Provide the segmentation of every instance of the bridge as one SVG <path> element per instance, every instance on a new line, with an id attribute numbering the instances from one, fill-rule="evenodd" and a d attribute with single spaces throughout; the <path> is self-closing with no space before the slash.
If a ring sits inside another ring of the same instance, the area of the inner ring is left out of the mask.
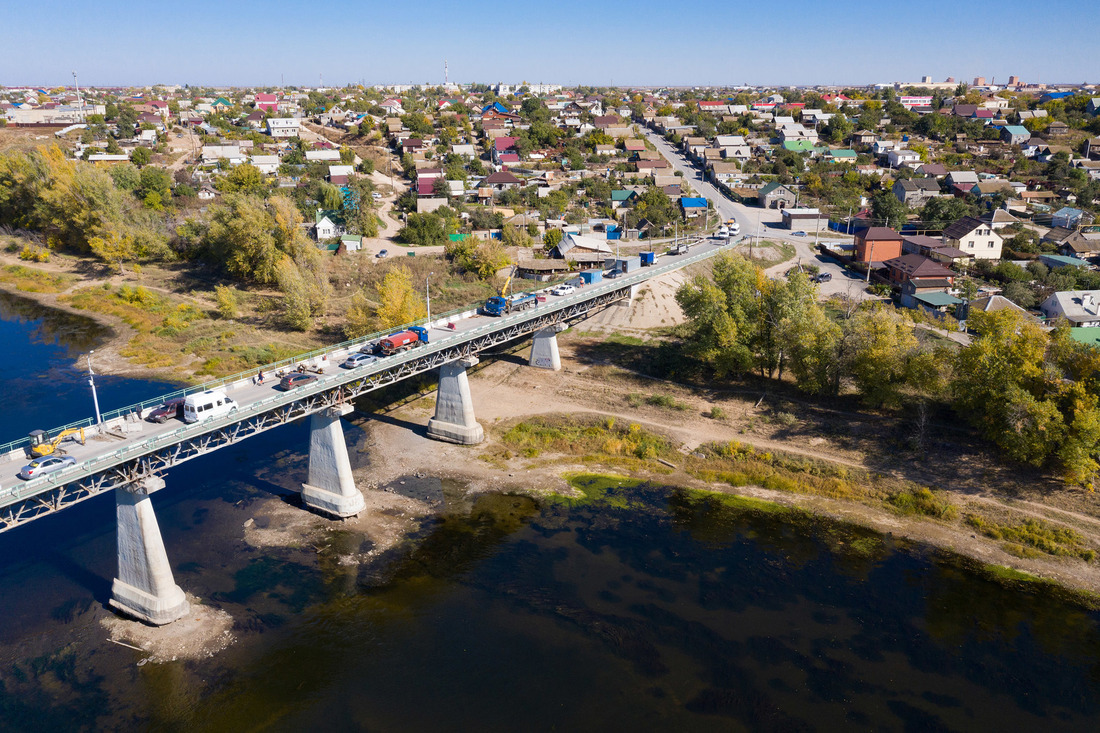
<path id="1" fill-rule="evenodd" d="M 453 443 L 476 444 L 483 440 L 483 429 L 475 418 L 466 372 L 486 349 L 532 335 L 531 367 L 561 369 L 556 336 L 572 323 L 634 295 L 637 286 L 651 278 L 700 262 L 735 245 L 706 239 L 680 255 L 664 254 L 655 264 L 577 289 L 575 293 L 558 297 L 544 291 L 536 307 L 499 317 L 481 316 L 475 309 L 444 314 L 428 323 L 428 343 L 346 371 L 337 366 L 347 356 L 392 331 L 374 334 L 262 367 L 270 381 L 258 385 L 253 378 L 258 370 L 210 382 L 106 413 L 98 422 L 91 418 L 47 431 L 52 437 L 67 429 L 83 428 L 85 442 L 61 444 L 76 464 L 25 482 L 16 475 L 27 461 L 28 437 L 0 447 L 0 531 L 6 531 L 111 490 L 115 493 L 119 571 L 112 585 L 111 605 L 121 612 L 151 624 L 164 625 L 185 616 L 190 611 L 182 589 L 175 583 L 149 496 L 166 485 L 162 474 L 169 468 L 306 416 L 311 418 L 308 469 L 301 495 L 304 506 L 336 518 L 356 516 L 366 505 L 354 482 L 340 418 L 352 412 L 351 399 L 419 374 L 440 370 L 435 412 L 428 424 L 428 436 Z M 230 414 L 190 424 L 171 419 L 162 424 L 145 422 L 143 416 L 169 399 L 219 388 L 236 401 L 238 408 Z M 315 382 L 278 392 L 276 374 L 301 366 L 322 372 Z"/>

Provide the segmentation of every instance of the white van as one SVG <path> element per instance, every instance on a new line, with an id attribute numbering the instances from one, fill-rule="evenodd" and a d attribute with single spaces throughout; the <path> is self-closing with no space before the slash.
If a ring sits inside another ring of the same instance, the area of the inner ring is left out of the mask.
<path id="1" fill-rule="evenodd" d="M 209 390 L 202 393 L 188 395 L 184 401 L 183 418 L 186 423 L 192 423 L 202 421 L 221 416 L 234 412 L 238 409 L 238 405 L 221 390 Z"/>

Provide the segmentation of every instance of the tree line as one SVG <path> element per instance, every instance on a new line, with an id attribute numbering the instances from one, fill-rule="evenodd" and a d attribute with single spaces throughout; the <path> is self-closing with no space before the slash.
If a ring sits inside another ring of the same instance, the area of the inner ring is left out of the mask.
<path id="1" fill-rule="evenodd" d="M 952 409 L 1009 459 L 1055 470 L 1069 481 L 1090 485 L 1100 465 L 1100 351 L 1075 342 L 1064 324 L 1048 333 L 1034 320 L 1011 310 L 972 314 L 970 324 L 977 334 L 969 345 L 958 348 L 922 345 L 914 331 L 915 324 L 907 312 L 879 303 L 864 304 L 835 318 L 817 301 L 816 288 L 805 274 L 797 273 L 785 280 L 769 279 L 756 264 L 735 254 L 716 257 L 711 276 L 698 275 L 679 289 L 676 297 L 688 318 L 683 349 L 723 379 L 754 373 L 777 381 L 789 377 L 802 392 L 828 397 L 853 392 L 868 406 L 905 413 L 937 401 Z"/>

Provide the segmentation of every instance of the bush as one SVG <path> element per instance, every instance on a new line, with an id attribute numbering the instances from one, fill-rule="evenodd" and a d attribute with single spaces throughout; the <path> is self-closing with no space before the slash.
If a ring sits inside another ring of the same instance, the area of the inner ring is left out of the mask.
<path id="1" fill-rule="evenodd" d="M 939 497 L 933 492 L 926 488 L 921 488 L 914 491 L 905 491 L 892 494 L 886 501 L 901 514 L 927 516 L 944 519 L 948 519 L 956 515 L 956 508 L 948 501 Z"/>
<path id="2" fill-rule="evenodd" d="M 708 417 L 715 420 L 720 420 L 725 419 L 726 415 L 725 411 L 721 408 L 717 406 L 713 406 L 708 412 L 703 414 Z"/>
<path id="3" fill-rule="evenodd" d="M 222 318 L 229 319 L 236 318 L 238 311 L 238 303 L 235 291 L 231 288 L 223 285 L 219 285 L 215 287 L 215 298 L 219 314 Z"/>

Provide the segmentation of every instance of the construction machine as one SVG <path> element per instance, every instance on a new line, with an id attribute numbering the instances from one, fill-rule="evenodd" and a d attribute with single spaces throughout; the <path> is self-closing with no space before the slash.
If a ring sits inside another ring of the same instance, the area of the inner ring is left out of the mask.
<path id="1" fill-rule="evenodd" d="M 40 430 L 35 430 L 30 433 L 30 445 L 27 450 L 28 456 L 32 458 L 51 455 L 57 452 L 64 453 L 60 446 L 63 440 L 71 437 L 82 445 L 85 444 L 84 428 L 72 428 L 63 430 L 51 439 L 46 431 Z"/>

